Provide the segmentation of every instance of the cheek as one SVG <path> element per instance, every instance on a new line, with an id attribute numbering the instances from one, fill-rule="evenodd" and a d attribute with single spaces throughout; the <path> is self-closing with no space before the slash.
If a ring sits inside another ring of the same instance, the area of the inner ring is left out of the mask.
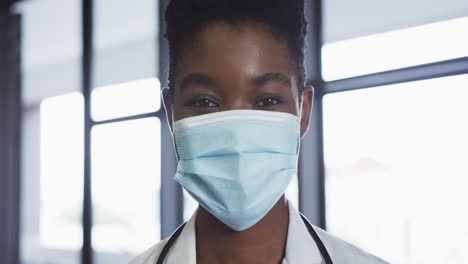
<path id="1" fill-rule="evenodd" d="M 284 111 L 294 115 L 299 116 L 297 104 L 293 99 L 292 102 L 287 104 L 287 109 L 288 110 Z"/>

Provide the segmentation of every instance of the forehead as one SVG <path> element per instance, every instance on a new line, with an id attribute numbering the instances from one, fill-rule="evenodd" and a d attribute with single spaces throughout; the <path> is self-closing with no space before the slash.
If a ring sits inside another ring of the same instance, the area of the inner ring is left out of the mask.
<path id="1" fill-rule="evenodd" d="M 271 72 L 277 72 L 291 77 L 295 75 L 295 65 L 285 40 L 275 37 L 271 30 L 266 26 L 260 24 L 248 23 L 241 25 L 232 25 L 220 22 L 210 24 L 203 28 L 195 37 L 190 44 L 183 52 L 180 57 L 177 68 L 176 79 L 181 76 L 195 72 L 226 79 L 232 79 L 239 80 L 243 78 L 252 77 Z"/>

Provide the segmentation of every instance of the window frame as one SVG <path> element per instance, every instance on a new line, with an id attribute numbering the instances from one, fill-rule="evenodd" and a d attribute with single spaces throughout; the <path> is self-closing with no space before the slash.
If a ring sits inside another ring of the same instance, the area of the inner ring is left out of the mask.
<path id="1" fill-rule="evenodd" d="M 11 264 L 19 262 L 19 247 L 20 241 L 19 237 L 20 227 L 20 187 L 21 131 L 21 69 L 20 65 L 21 43 L 21 16 L 12 12 L 10 8 L 13 3 L 12 1 L 8 1 L 0 5 L 0 49 L 9 51 L 0 57 L 0 210 L 3 214 L 0 218 L 0 259 L 2 263 Z"/>

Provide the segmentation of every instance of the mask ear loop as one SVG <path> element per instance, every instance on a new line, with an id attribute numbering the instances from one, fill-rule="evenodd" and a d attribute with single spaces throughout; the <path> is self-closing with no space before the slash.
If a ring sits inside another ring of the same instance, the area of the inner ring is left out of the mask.
<path id="1" fill-rule="evenodd" d="M 174 116 L 174 105 L 172 104 L 169 106 L 164 102 L 163 105 L 167 114 L 167 107 L 172 107 L 171 108 L 171 115 L 170 117 L 166 115 L 166 120 L 170 133 L 172 137 L 173 146 L 176 157 L 177 163 L 180 160 L 178 151 L 176 143 L 176 139 L 173 127 L 174 121 L 175 123 Z M 168 91 L 171 89 L 168 87 L 166 87 L 162 89 L 160 93 L 161 98 L 164 98 L 164 95 L 163 95 L 166 90 Z"/>
<path id="2" fill-rule="evenodd" d="M 297 112 L 298 110 L 298 120 L 299 132 L 298 139 L 297 150 L 298 158 L 300 153 L 301 139 L 301 125 L 303 109 L 304 96 L 304 92 L 303 92 L 299 95 L 300 99 L 300 103 Z"/>
<path id="3" fill-rule="evenodd" d="M 300 103 L 298 107 L 297 108 L 297 112 L 298 122 L 297 124 L 299 133 L 298 134 L 297 144 L 296 151 L 297 157 L 296 168 L 296 172 L 294 176 L 297 180 L 299 185 L 300 180 L 299 177 L 299 165 L 300 161 L 299 157 L 300 157 L 301 137 L 301 122 L 302 118 L 303 100 L 304 94 L 303 92 L 297 97 L 300 98 Z M 286 189 L 283 193 L 287 200 L 290 200 L 286 196 Z M 290 186 L 293 180 L 289 183 Z M 299 191 L 299 187 L 298 185 L 298 189 Z"/>

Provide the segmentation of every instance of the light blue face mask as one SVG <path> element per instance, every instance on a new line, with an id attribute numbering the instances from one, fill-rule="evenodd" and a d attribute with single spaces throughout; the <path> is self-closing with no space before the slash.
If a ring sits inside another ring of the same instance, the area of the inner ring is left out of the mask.
<path id="1" fill-rule="evenodd" d="M 237 231 L 241 231 L 249 228 L 254 225 L 266 215 L 284 193 L 290 182 L 297 172 L 298 148 L 300 137 L 300 125 L 299 118 L 291 114 L 279 112 L 252 110 L 232 110 L 203 115 L 179 120 L 174 123 L 174 132 L 179 161 L 175 178 L 196 201 L 218 219 L 228 226 Z"/>

